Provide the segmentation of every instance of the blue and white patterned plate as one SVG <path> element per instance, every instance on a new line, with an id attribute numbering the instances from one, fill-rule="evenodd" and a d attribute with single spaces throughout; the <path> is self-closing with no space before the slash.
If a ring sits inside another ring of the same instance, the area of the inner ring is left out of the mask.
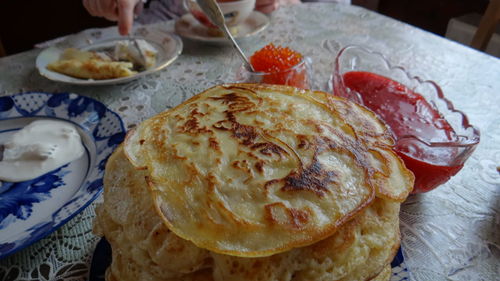
<path id="1" fill-rule="evenodd" d="M 65 223 L 91 203 L 101 193 L 103 184 L 102 180 L 106 161 L 115 148 L 122 142 L 126 132 L 120 117 L 101 103 L 90 98 L 68 93 L 52 94 L 46 93 L 32 92 L 0 97 L 0 143 L 6 141 L 11 134 L 35 120 L 42 119 L 58 119 L 74 124 L 79 130 L 86 152 L 82 157 L 51 172 L 32 180 L 18 183 L 3 182 L 0 186 L 0 259 L 17 251 L 35 242 L 49 234 Z"/>

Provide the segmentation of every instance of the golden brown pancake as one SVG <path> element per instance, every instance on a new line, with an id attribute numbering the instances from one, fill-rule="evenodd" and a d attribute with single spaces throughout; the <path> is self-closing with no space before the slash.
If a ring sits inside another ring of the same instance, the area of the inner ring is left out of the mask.
<path id="1" fill-rule="evenodd" d="M 389 265 L 399 244 L 398 203 L 376 198 L 373 204 L 339 229 L 335 234 L 314 244 L 267 257 L 247 258 L 218 254 L 197 247 L 192 243 L 180 238 L 170 231 L 163 223 L 160 215 L 155 212 L 152 199 L 148 194 L 144 171 L 137 170 L 128 162 L 121 147 L 110 158 L 106 168 L 104 202 L 96 211 L 95 232 L 106 237 L 113 249 L 113 261 L 106 274 L 106 281 L 119 280 L 123 281 L 142 280 L 162 281 L 179 280 L 207 281 L 215 280 L 250 281 L 254 280 L 267 281 L 281 280 L 292 281 L 321 280 L 369 280 L 377 275 L 385 267 Z"/>
<path id="2" fill-rule="evenodd" d="M 104 194 L 105 202 L 96 209 L 97 216 L 94 225 L 94 232 L 105 236 L 113 250 L 113 265 L 108 269 L 108 273 L 116 271 L 120 273 L 118 280 L 150 280 L 146 276 L 152 275 L 161 280 L 181 277 L 187 273 L 204 267 L 204 261 L 209 255 L 208 251 L 197 247 L 188 241 L 181 239 L 175 235 L 166 227 L 158 214 L 156 213 L 152 199 L 149 195 L 145 178 L 146 173 L 133 168 L 124 155 L 121 146 L 113 154 L 108 161 L 104 179 Z"/>
<path id="3" fill-rule="evenodd" d="M 138 73 L 132 70 L 133 66 L 132 62 L 112 61 L 108 58 L 100 56 L 94 52 L 83 51 L 72 48 L 68 48 L 63 53 L 60 59 L 47 65 L 47 69 L 77 78 L 98 80 L 125 77 Z"/>
<path id="4" fill-rule="evenodd" d="M 369 110 L 353 103 L 324 93 L 279 86 L 243 84 L 232 84 L 211 88 L 173 109 L 148 119 L 127 136 L 125 144 L 117 150 L 109 160 L 106 168 L 104 202 L 97 210 L 95 230 L 109 240 L 113 249 L 113 265 L 108 269 L 107 280 L 242 280 L 282 280 L 286 281 L 317 280 L 385 280 L 390 262 L 399 246 L 399 206 L 411 189 L 414 178 L 391 148 L 393 141 L 384 124 Z"/>
<path id="5" fill-rule="evenodd" d="M 220 253 L 246 257 L 270 255 L 314 243 L 331 235 L 344 223 L 373 201 L 375 189 L 383 191 L 393 188 L 388 179 L 403 185 L 396 188 L 407 194 L 411 186 L 407 184 L 410 175 L 390 148 L 385 126 L 378 124 L 381 131 L 366 135 L 366 128 L 353 127 L 349 121 L 364 123 L 363 118 L 353 115 L 346 119 L 332 109 L 335 103 L 321 101 L 321 93 L 302 91 L 289 87 L 249 85 L 230 85 L 211 88 L 173 109 L 158 115 L 144 122 L 127 138 L 125 150 L 135 167 L 149 170 L 148 181 L 157 206 L 170 230 L 199 247 Z M 400 169 L 391 179 L 390 172 L 395 169 Z M 384 158 L 372 157 L 373 150 Z M 357 111 L 367 110 L 357 105 Z"/>
<path id="6" fill-rule="evenodd" d="M 385 149 L 395 144 L 384 122 L 373 112 L 365 107 L 326 93 L 318 92 L 309 96 L 327 105 L 339 118 L 347 120 L 347 124 L 353 127 L 357 135 L 361 136 L 364 141 L 370 142 L 370 164 L 372 171 L 372 181 L 375 181 L 376 192 L 377 196 L 400 202 L 404 201 L 412 190 L 413 185 L 408 185 L 409 182 L 413 183 L 414 177 L 412 173 L 406 169 L 403 162 L 400 158 L 395 156 L 393 151 Z"/>

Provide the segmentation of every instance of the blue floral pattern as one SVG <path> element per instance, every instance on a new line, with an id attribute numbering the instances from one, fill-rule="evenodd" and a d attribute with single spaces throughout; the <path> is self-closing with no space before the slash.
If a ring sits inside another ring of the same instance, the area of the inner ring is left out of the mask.
<path id="1" fill-rule="evenodd" d="M 123 141 L 126 132 L 120 117 L 101 103 L 93 99 L 71 93 L 63 93 L 55 94 L 36 92 L 29 92 L 10 96 L 0 97 L 0 120 L 1 124 L 18 121 L 23 119 L 52 118 L 64 120 L 72 123 L 79 127 L 83 139 L 88 140 L 83 142 L 87 150 L 88 164 L 86 171 L 76 170 L 68 164 L 33 180 L 17 183 L 0 182 L 0 259 L 17 251 L 35 242 L 51 233 L 89 205 L 102 191 L 103 184 L 102 180 L 106 161 L 117 146 Z M 75 187 L 75 193 L 65 197 L 61 195 L 61 206 L 58 210 L 41 214 L 35 213 L 34 209 L 41 210 L 50 210 L 50 208 L 44 208 L 44 204 L 50 204 L 49 200 L 59 200 L 58 194 L 68 187 L 67 177 L 76 173 L 82 174 L 83 181 L 80 185 Z"/>
<path id="2" fill-rule="evenodd" d="M 6 191 L 0 195 L 0 229 L 8 227 L 9 220 L 7 220 L 8 215 L 12 215 L 16 219 L 26 220 L 31 215 L 33 204 L 41 202 L 49 196 L 49 192 L 53 189 L 64 185 L 63 176 L 69 172 L 67 171 L 61 171 L 66 165 L 50 173 L 41 176 L 35 179 L 17 183 L 6 182 L 2 184 L 7 186 L 7 191 Z"/>

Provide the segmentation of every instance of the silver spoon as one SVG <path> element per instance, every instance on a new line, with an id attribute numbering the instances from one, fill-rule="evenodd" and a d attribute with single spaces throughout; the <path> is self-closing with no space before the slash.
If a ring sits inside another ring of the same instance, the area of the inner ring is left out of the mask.
<path id="1" fill-rule="evenodd" d="M 140 58 L 140 60 L 139 64 L 141 64 L 141 68 L 146 68 L 146 63 L 147 61 L 145 56 L 138 43 L 136 38 L 132 37 L 133 36 L 129 33 L 127 36 L 127 40 L 129 41 L 139 54 Z M 141 12 L 143 8 L 143 2 L 139 1 L 135 6 L 133 11 L 134 19 L 138 18 L 137 17 Z M 118 0 L 115 1 L 116 6 L 116 10 L 115 12 L 118 16 L 119 14 L 119 7 Z"/>
<path id="2" fill-rule="evenodd" d="M 225 22 L 223 14 L 219 7 L 214 0 L 196 0 L 201 9 L 207 16 L 210 20 L 213 23 L 222 30 L 226 37 L 230 40 L 240 56 L 243 60 L 247 68 L 253 72 L 254 72 L 254 69 L 245 55 L 239 46 L 230 32 Z"/>

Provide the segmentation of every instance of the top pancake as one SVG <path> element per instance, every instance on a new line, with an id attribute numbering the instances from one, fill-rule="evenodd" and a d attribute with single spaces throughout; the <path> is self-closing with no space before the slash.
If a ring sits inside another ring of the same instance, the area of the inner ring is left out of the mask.
<path id="1" fill-rule="evenodd" d="M 371 203 L 376 192 L 394 200 L 404 199 L 411 188 L 412 176 L 390 148 L 392 142 L 385 126 L 369 111 L 348 101 L 328 96 L 324 93 L 298 90 L 289 87 L 245 84 L 234 84 L 214 87 L 196 96 L 173 109 L 145 121 L 126 138 L 125 149 L 126 155 L 136 168 L 147 169 L 146 178 L 159 212 L 170 230 L 200 247 L 219 253 L 247 257 L 266 256 L 314 243 L 331 235 L 343 224 Z M 396 188 L 393 183 L 404 183 Z"/>

